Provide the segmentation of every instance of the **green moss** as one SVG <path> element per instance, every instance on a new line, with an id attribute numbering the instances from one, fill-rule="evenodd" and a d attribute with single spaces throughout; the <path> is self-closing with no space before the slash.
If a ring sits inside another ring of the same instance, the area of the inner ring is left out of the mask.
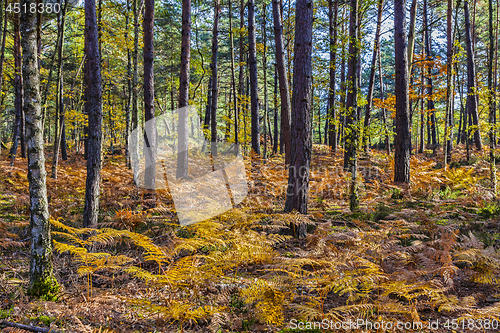
<path id="1" fill-rule="evenodd" d="M 32 318 L 30 318 L 30 319 L 35 321 L 39 323 L 43 323 L 46 326 L 50 326 L 50 324 L 56 319 L 47 316 L 45 315 L 40 315 L 40 316 Z"/>
<path id="2" fill-rule="evenodd" d="M 56 279 L 51 275 L 48 276 L 43 278 L 36 282 L 29 288 L 28 293 L 29 295 L 40 298 L 47 301 L 57 301 L 57 295 L 59 291 L 60 287 Z"/>

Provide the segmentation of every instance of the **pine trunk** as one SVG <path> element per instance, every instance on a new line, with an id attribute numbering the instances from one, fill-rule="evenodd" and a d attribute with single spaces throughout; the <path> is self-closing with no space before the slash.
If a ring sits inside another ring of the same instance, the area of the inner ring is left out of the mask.
<path id="1" fill-rule="evenodd" d="M 214 22 L 212 34 L 212 60 L 211 64 L 212 76 L 212 88 L 211 111 L 211 152 L 213 156 L 217 156 L 217 117 L 218 95 L 218 65 L 217 61 L 218 53 L 218 41 L 219 19 L 220 9 L 219 0 L 214 0 Z"/>
<path id="2" fill-rule="evenodd" d="M 186 179 L 188 176 L 188 116 L 189 94 L 190 70 L 190 45 L 191 23 L 191 0 L 182 0 L 182 31 L 181 54 L 180 85 L 179 83 L 179 109 L 178 132 L 178 136 L 179 140 L 178 145 L 177 166 L 176 177 Z"/>
<path id="3" fill-rule="evenodd" d="M 406 0 L 394 0 L 394 27 L 395 49 L 395 86 L 396 108 L 396 123 L 394 180 L 395 183 L 410 183 L 410 139 L 409 116 L 409 89 L 406 36 L 405 21 Z"/>
<path id="4" fill-rule="evenodd" d="M 467 97 L 467 109 L 470 117 L 471 117 L 473 126 L 478 126 L 479 124 L 478 114 L 476 78 L 475 62 L 474 58 L 474 54 L 472 42 L 470 21 L 469 14 L 469 1 L 465 0 L 464 3 L 465 27 L 466 37 L 467 61 L 468 84 Z M 479 127 L 474 129 L 474 139 L 476 146 L 478 150 L 482 150 L 482 141 L 480 132 Z"/>
<path id="5" fill-rule="evenodd" d="M 248 32 L 249 54 L 250 85 L 251 89 L 250 95 L 251 107 L 251 132 L 252 150 L 258 155 L 260 155 L 260 125 L 259 112 L 258 85 L 257 69 L 256 48 L 256 39 L 255 16 L 255 0 L 248 0 Z"/>
<path id="6" fill-rule="evenodd" d="M 283 134 L 283 140 L 279 141 L 284 143 L 285 153 L 285 164 L 289 165 L 290 161 L 291 148 L 290 125 L 290 104 L 289 85 L 285 66 L 283 36 L 283 29 L 281 17 L 282 15 L 278 0 L 273 0 L 273 13 L 274 29 L 276 53 L 276 61 L 278 74 L 281 106 L 281 130 Z M 282 150 L 281 145 L 280 147 L 280 153 Z"/>
<path id="7" fill-rule="evenodd" d="M 98 220 L 100 187 L 102 124 L 102 100 L 100 60 L 97 25 L 95 0 L 85 0 L 85 53 L 86 51 L 85 78 L 86 87 L 85 96 L 85 110 L 88 116 L 88 137 L 87 170 L 85 200 L 83 219 L 83 223 L 84 227 L 95 226 Z"/>
<path id="8" fill-rule="evenodd" d="M 287 212 L 297 211 L 303 214 L 307 214 L 308 194 L 310 164 L 312 147 L 311 136 L 311 102 L 312 80 L 312 36 L 313 14 L 313 0 L 296 0 L 295 44 L 294 48 L 293 89 L 292 100 L 293 120 L 291 128 L 291 161 L 289 172 L 288 188 L 284 211 Z M 306 237 L 306 226 L 302 223 L 299 225 L 292 224 L 291 228 L 295 237 Z"/>

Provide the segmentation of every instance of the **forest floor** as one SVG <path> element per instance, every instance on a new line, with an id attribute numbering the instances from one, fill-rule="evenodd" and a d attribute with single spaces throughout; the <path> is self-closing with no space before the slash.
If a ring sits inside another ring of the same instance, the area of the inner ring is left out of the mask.
<path id="1" fill-rule="evenodd" d="M 326 146 L 314 146 L 310 180 L 309 215 L 283 214 L 287 175 L 280 156 L 266 161 L 245 159 L 249 190 L 248 196 L 238 207 L 211 220 L 184 227 L 179 227 L 170 193 L 162 189 L 152 198 L 134 185 L 131 171 L 126 167 L 123 156 L 106 155 L 103 163 L 99 227 L 81 230 L 86 174 L 85 162 L 79 154 L 59 163 L 58 179 L 47 178 L 50 212 L 53 225 L 55 274 L 62 288 L 57 301 L 36 300 L 25 295 L 29 258 L 29 202 L 26 160 L 17 159 L 13 166 L 3 157 L 0 163 L 0 320 L 51 328 L 51 332 L 338 332 L 342 323 L 347 332 L 412 332 L 495 332 L 500 328 L 500 205 L 490 189 L 488 161 L 475 151 L 468 162 L 463 149 L 454 151 L 452 167 L 445 172 L 442 167 L 442 155 L 422 154 L 411 158 L 412 185 L 400 188 L 392 183 L 393 162 L 380 152 L 374 151 L 360 159 L 360 211 L 352 213 L 348 207 L 349 174 L 342 170 L 342 153 L 330 156 Z M 309 233 L 306 239 L 293 239 L 288 232 L 289 223 L 307 223 Z M 0 324 L 2 332 L 16 331 Z M 323 321 L 323 327 L 307 326 Z"/>

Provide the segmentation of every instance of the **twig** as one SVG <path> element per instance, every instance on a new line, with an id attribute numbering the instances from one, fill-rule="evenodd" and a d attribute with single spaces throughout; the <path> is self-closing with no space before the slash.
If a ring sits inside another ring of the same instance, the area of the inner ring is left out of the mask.
<path id="1" fill-rule="evenodd" d="M 59 331 L 53 330 L 50 328 L 45 328 L 29 325 L 20 324 L 4 320 L 3 320 L 1 321 L 0 322 L 0 326 L 6 326 L 13 327 L 33 332 L 49 333 L 62 333 Z"/>

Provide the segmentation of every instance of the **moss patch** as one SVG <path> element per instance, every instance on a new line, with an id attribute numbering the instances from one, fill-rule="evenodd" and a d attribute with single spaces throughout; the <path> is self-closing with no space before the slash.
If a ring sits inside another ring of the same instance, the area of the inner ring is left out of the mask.
<path id="1" fill-rule="evenodd" d="M 56 279 L 52 275 L 46 276 L 48 277 L 43 278 L 36 282 L 31 286 L 29 287 L 28 292 L 29 295 L 48 301 L 57 301 L 57 295 L 59 291 L 60 287 Z"/>

